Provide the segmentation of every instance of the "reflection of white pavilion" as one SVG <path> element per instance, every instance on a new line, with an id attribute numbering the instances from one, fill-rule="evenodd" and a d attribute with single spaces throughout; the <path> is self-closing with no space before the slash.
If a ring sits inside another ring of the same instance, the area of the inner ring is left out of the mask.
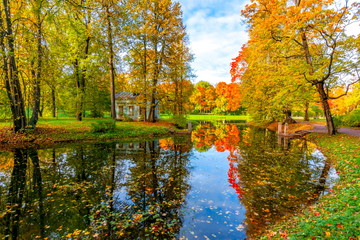
<path id="1" fill-rule="evenodd" d="M 139 158 L 147 158 L 152 151 L 159 153 L 160 149 L 159 140 L 152 140 L 154 141 L 134 142 L 125 142 L 116 144 L 116 156 L 114 176 L 115 187 L 113 195 L 114 208 L 119 209 L 129 206 L 133 205 L 133 201 L 128 197 L 128 190 L 126 184 L 132 174 L 130 169 L 135 166 L 134 159 Z"/>

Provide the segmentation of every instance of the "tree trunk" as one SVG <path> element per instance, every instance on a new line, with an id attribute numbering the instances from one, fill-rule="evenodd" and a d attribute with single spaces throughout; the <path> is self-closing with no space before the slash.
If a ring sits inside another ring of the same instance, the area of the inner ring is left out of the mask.
<path id="1" fill-rule="evenodd" d="M 116 120 L 115 100 L 115 77 L 114 58 L 113 43 L 112 30 L 109 6 L 106 6 L 106 10 L 107 18 L 106 17 L 107 23 L 107 34 L 108 40 L 109 54 L 109 58 L 110 78 L 110 88 L 111 106 L 111 115 L 112 119 Z"/>
<path id="2" fill-rule="evenodd" d="M 181 114 L 180 113 L 179 106 L 180 102 L 179 93 L 179 88 L 178 83 L 179 85 L 177 78 L 175 81 L 175 90 L 174 95 L 175 99 L 174 100 L 175 110 L 174 114 L 177 115 Z"/>
<path id="3" fill-rule="evenodd" d="M 41 5 L 38 5 L 36 11 L 36 22 L 37 32 L 36 36 L 37 42 L 37 63 L 35 75 L 35 82 L 33 90 L 33 96 L 34 100 L 32 112 L 32 116 L 29 122 L 29 124 L 33 127 L 31 128 L 35 128 L 38 121 L 38 119 L 40 111 L 40 96 L 41 98 L 40 85 L 41 78 L 42 64 L 42 34 L 41 13 Z"/>
<path id="4" fill-rule="evenodd" d="M 313 85 L 315 85 L 319 94 L 323 107 L 325 116 L 326 118 L 328 133 L 329 135 L 333 135 L 336 134 L 336 131 L 331 113 L 330 107 L 328 101 L 328 96 L 324 88 L 324 80 L 318 81 L 320 80 L 313 80 Z M 314 71 L 308 44 L 307 39 L 305 32 L 302 32 L 301 36 L 303 44 L 303 47 L 305 54 L 306 61 L 310 68 L 310 75 L 313 75 Z"/>
<path id="5" fill-rule="evenodd" d="M 181 78 L 180 82 L 180 86 L 179 101 L 179 111 L 181 115 L 184 115 L 185 113 L 183 103 L 183 87 L 184 83 L 183 76 L 179 77 Z"/>
<path id="6" fill-rule="evenodd" d="M 5 28 L 2 16 L 0 16 L 0 30 L 2 31 L 0 35 L 0 44 L 3 56 L 3 68 L 5 83 L 5 87 L 10 103 L 10 108 L 11 108 L 14 127 L 14 131 L 17 132 L 22 131 L 26 126 L 26 117 L 24 103 L 18 74 L 18 70 L 16 62 L 15 54 L 14 39 L 12 25 L 12 21 L 10 12 L 10 8 L 8 0 L 3 0 L 3 4 L 5 16 L 6 26 Z"/>
<path id="7" fill-rule="evenodd" d="M 143 70 L 144 90 L 145 88 L 144 95 L 144 104 L 145 112 L 143 121 L 145 122 L 149 121 L 147 111 L 148 100 L 147 89 L 147 38 L 146 33 L 143 40 L 144 53 Z"/>
<path id="8" fill-rule="evenodd" d="M 153 88 L 151 95 L 150 108 L 149 114 L 149 118 L 148 121 L 150 122 L 154 122 L 156 121 L 155 117 L 156 105 L 156 101 L 155 97 L 156 91 L 154 87 Z M 155 86 L 157 85 L 155 84 L 154 84 Z"/>
<path id="9" fill-rule="evenodd" d="M 81 121 L 83 116 L 84 110 L 85 89 L 86 77 L 86 67 L 80 68 L 78 60 L 76 58 L 75 62 L 75 66 L 77 85 L 77 92 L 76 113 L 76 120 Z M 87 37 L 84 52 L 84 60 L 86 60 L 88 56 L 89 52 L 90 42 L 90 37 Z"/>
<path id="10" fill-rule="evenodd" d="M 52 117 L 55 118 L 56 116 L 56 99 L 55 88 L 52 88 L 51 91 L 52 107 Z"/>
<path id="11" fill-rule="evenodd" d="M 83 83 L 82 76 L 83 78 L 81 69 L 80 71 L 79 63 L 78 59 L 76 59 L 74 65 L 76 81 L 76 104 L 76 114 L 75 112 L 76 120 L 78 121 L 82 121 L 83 103 L 83 96 L 84 94 L 83 92 L 82 81 Z"/>
<path id="12" fill-rule="evenodd" d="M 309 102 L 307 102 L 305 103 L 304 116 L 304 121 L 309 121 L 309 112 L 308 114 L 309 106 Z"/>
<path id="13" fill-rule="evenodd" d="M 292 114 L 291 110 L 284 110 L 284 112 L 286 119 L 285 117 L 285 122 L 290 124 L 291 123 L 296 123 L 296 121 L 292 118 Z"/>
<path id="14" fill-rule="evenodd" d="M 336 134 L 336 130 L 331 113 L 331 110 L 328 102 L 328 98 L 324 88 L 324 84 L 321 82 L 316 84 L 317 89 L 319 93 L 323 108 L 326 119 L 328 133 L 329 135 L 333 135 Z"/>

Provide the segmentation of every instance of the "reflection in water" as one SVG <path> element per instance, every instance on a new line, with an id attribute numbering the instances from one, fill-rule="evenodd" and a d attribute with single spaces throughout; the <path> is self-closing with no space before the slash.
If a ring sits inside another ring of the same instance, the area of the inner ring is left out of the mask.
<path id="1" fill-rule="evenodd" d="M 268 131 L 222 123 L 217 125 L 203 124 L 196 127 L 191 136 L 174 137 L 147 142 L 75 144 L 49 149 L 16 149 L 11 152 L 0 152 L 0 238 L 5 239 L 147 239 L 174 239 L 178 238 L 191 239 L 195 238 L 228 239 L 255 238 L 262 229 L 280 218 L 294 212 L 300 207 L 318 199 L 326 188 L 328 176 L 333 170 L 320 152 L 312 144 L 300 139 L 292 140 L 285 148 L 283 144 L 278 145 L 275 134 Z"/>
<path id="2" fill-rule="evenodd" d="M 246 214 L 247 235 L 251 237 L 261 233 L 265 226 L 274 222 L 293 213 L 302 207 L 319 198 L 320 195 L 324 193 L 325 185 L 325 181 L 330 169 L 330 163 L 326 160 L 322 154 L 316 154 L 316 146 L 303 139 L 294 139 L 285 148 L 276 144 L 276 137 L 274 133 L 264 130 L 250 128 L 243 132 L 243 140 L 239 146 L 238 155 L 238 172 L 241 177 L 240 184 L 244 193 L 241 201 L 248 210 Z M 259 131 L 264 134 L 258 134 Z"/>
<path id="3" fill-rule="evenodd" d="M 159 141 L 154 141 L 138 143 L 122 143 L 78 144 L 74 146 L 43 150 L 29 149 L 15 149 L 12 154 L 13 158 L 13 169 L 1 169 L 0 182 L 1 195 L 0 199 L 1 213 L 0 238 L 11 239 L 26 239 L 47 238 L 54 239 L 67 238 L 128 239 L 167 239 L 175 237 L 181 227 L 182 216 L 180 209 L 189 187 L 186 181 L 188 173 L 189 152 L 188 141 L 181 139 L 176 139 L 169 150 L 160 148 Z"/>
<path id="4" fill-rule="evenodd" d="M 240 201 L 246 207 L 246 219 L 244 223 L 248 239 L 254 238 L 262 232 L 266 226 L 278 220 L 282 217 L 292 214 L 300 208 L 317 200 L 331 183 L 327 183 L 329 173 L 334 171 L 330 164 L 321 153 L 317 150 L 315 145 L 303 139 L 283 140 L 278 144 L 277 137 L 274 133 L 264 129 L 242 127 L 241 131 L 233 125 L 216 125 L 204 124 L 198 126 L 192 135 L 195 148 L 202 152 L 208 150 L 213 146 L 220 152 L 226 150 L 230 153 L 227 158 L 229 162 L 228 181 L 236 192 Z"/>

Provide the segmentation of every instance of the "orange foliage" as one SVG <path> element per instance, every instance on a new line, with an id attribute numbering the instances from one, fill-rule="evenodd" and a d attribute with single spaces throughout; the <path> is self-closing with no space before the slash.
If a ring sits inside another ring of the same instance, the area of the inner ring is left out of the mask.
<path id="1" fill-rule="evenodd" d="M 195 144 L 195 147 L 200 149 L 204 147 L 211 148 L 209 147 L 215 146 L 216 151 L 221 152 L 230 151 L 228 158 L 229 162 L 228 181 L 231 187 L 234 188 L 240 199 L 243 194 L 240 184 L 240 174 L 238 173 L 237 164 L 238 159 L 235 153 L 237 149 L 240 142 L 240 131 L 235 124 L 219 125 L 218 128 L 214 128 L 209 124 L 204 124 L 192 132 L 192 139 Z"/>
<path id="2" fill-rule="evenodd" d="M 247 65 L 246 61 L 245 60 L 245 55 L 246 45 L 244 44 L 241 48 L 241 49 L 238 56 L 232 59 L 233 60 L 230 65 L 231 67 L 230 71 L 231 77 L 231 81 L 234 82 L 241 79 L 242 76 L 246 69 Z"/>
<path id="3" fill-rule="evenodd" d="M 229 111 L 235 111 L 240 108 L 241 100 L 240 87 L 238 83 L 234 83 L 226 84 L 225 82 L 221 82 L 216 85 L 215 93 L 216 91 L 217 99 L 222 97 L 227 100 L 226 101 L 226 109 Z"/>

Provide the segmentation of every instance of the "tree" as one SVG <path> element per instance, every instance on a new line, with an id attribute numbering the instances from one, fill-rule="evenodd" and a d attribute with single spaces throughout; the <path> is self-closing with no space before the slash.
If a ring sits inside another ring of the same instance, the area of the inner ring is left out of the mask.
<path id="1" fill-rule="evenodd" d="M 3 62 L 2 67 L 5 86 L 10 105 L 14 127 L 14 131 L 17 132 L 24 130 L 26 126 L 26 117 L 25 112 L 23 95 L 19 79 L 19 74 L 15 50 L 15 38 L 13 30 L 13 22 L 11 10 L 10 1 L 8 0 L 3 0 L 0 9 L 0 41 L 1 53 Z"/>
<path id="2" fill-rule="evenodd" d="M 239 85 L 238 83 L 234 83 L 226 84 L 225 82 L 221 82 L 217 84 L 215 88 L 216 96 L 215 105 L 216 103 L 216 111 L 219 112 L 235 111 L 239 109 L 241 101 L 241 97 Z"/>
<path id="3" fill-rule="evenodd" d="M 216 95 L 214 86 L 209 83 L 205 81 L 201 81 L 194 85 L 196 86 L 195 87 L 194 92 L 190 99 L 191 101 L 195 106 L 195 110 L 197 110 L 201 112 L 211 112 L 215 106 L 215 103 Z"/>
<path id="4" fill-rule="evenodd" d="M 334 8 L 335 1 L 331 0 L 327 1 L 299 0 L 293 1 L 277 0 L 279 1 L 253 1 L 242 13 L 249 24 L 250 41 L 246 47 L 252 50 L 247 51 L 247 56 L 240 54 L 233 64 L 235 70 L 232 71 L 234 78 L 245 77 L 251 78 L 250 72 L 259 74 L 259 69 L 253 68 L 256 64 L 255 55 L 251 56 L 251 51 L 258 50 L 254 52 L 261 55 L 265 61 L 269 75 L 262 79 L 279 79 L 283 78 L 281 89 L 285 89 L 291 86 L 295 87 L 294 91 L 287 95 L 293 97 L 293 92 L 299 92 L 302 87 L 311 85 L 317 92 L 322 103 L 327 123 L 329 134 L 335 134 L 336 130 L 333 121 L 329 104 L 329 99 L 335 99 L 342 96 L 331 97 L 328 90 L 335 86 L 345 85 L 348 92 L 351 85 L 360 80 L 356 74 L 358 70 L 353 52 L 356 52 L 356 47 L 350 37 L 346 36 L 346 26 L 357 17 L 351 11 L 355 9 L 355 5 L 351 6 L 346 5 L 339 9 Z M 280 63 L 283 68 L 273 68 L 276 62 Z M 236 67 L 242 60 L 246 62 L 245 69 L 243 64 Z M 261 86 L 266 81 L 259 81 Z"/>
<path id="5" fill-rule="evenodd" d="M 184 115 L 192 110 L 190 102 L 190 97 L 193 91 L 193 84 L 189 81 L 183 81 L 179 82 L 167 82 L 160 84 L 158 89 L 158 93 L 160 97 L 160 103 L 161 109 L 174 115 Z"/>
<path id="6" fill-rule="evenodd" d="M 136 84 L 141 91 L 145 108 L 148 104 L 150 109 L 147 121 L 155 122 L 155 111 L 159 101 L 158 86 L 163 82 L 167 81 L 169 82 L 174 81 L 180 82 L 186 79 L 186 67 L 189 60 L 188 48 L 186 47 L 186 33 L 182 21 L 182 14 L 179 2 L 174 3 L 170 0 L 148 0 L 146 1 L 129 1 L 131 8 L 134 11 L 130 20 L 129 29 L 126 34 L 127 40 L 127 44 L 130 50 L 127 58 L 130 65 L 131 76 L 136 80 Z"/>
<path id="7" fill-rule="evenodd" d="M 44 19 L 42 15 L 42 11 L 44 0 L 33 0 L 32 5 L 32 11 L 34 15 L 35 22 L 33 24 L 35 29 L 34 33 L 36 41 L 36 66 L 33 71 L 33 75 L 35 79 L 33 89 L 33 103 L 32 116 L 29 122 L 33 129 L 36 126 L 40 112 L 40 106 L 41 90 L 40 88 L 42 76 L 43 60 L 43 23 Z"/>
<path id="8" fill-rule="evenodd" d="M 105 1 L 99 1 L 100 5 L 101 5 L 102 11 L 100 11 L 100 15 L 103 19 L 103 25 L 106 30 L 105 34 L 107 39 L 106 40 L 108 59 L 108 65 L 110 88 L 111 115 L 114 120 L 116 119 L 115 100 L 115 90 L 116 68 L 116 59 L 115 46 L 119 43 L 118 38 L 116 35 L 117 32 L 123 32 L 122 29 L 116 29 L 118 28 L 122 28 L 123 26 L 122 20 L 126 19 L 125 18 L 125 13 L 124 9 L 125 3 L 122 1 L 110 0 Z"/>

